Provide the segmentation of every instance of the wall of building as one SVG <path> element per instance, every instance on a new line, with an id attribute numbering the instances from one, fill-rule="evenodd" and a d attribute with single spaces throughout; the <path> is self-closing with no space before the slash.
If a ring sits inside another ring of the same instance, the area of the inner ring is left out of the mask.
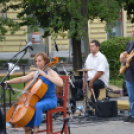
<path id="1" fill-rule="evenodd" d="M 22 28 L 13 35 L 11 35 L 10 31 L 12 30 L 8 27 L 6 27 L 8 31 L 8 33 L 6 35 L 6 39 L 4 41 L 0 42 L 0 52 L 16 52 L 18 51 L 26 45 L 26 42 L 24 41 L 27 41 L 27 34 L 24 33 L 27 31 L 27 26 L 23 26 L 25 27 L 20 27 Z M 5 13 L 3 17 L 6 17 L 12 19 L 16 21 L 21 21 L 16 18 L 17 14 L 19 11 L 10 10 L 6 13 Z M 3 15 L 2 12 L 1 15 Z"/>
<path id="2" fill-rule="evenodd" d="M 55 46 L 54 45 L 56 40 L 56 44 L 58 45 L 58 48 L 60 51 L 69 50 L 69 39 L 67 37 L 67 32 L 63 32 L 65 33 L 61 33 L 57 34 L 57 38 L 55 40 L 53 36 L 51 36 L 51 51 L 55 51 Z M 64 38 L 63 39 L 63 37 L 64 37 Z"/>
<path id="3" fill-rule="evenodd" d="M 132 37 L 132 25 L 133 25 L 130 20 L 127 20 L 126 23 L 126 36 L 128 37 Z"/>
<path id="4" fill-rule="evenodd" d="M 9 31 L 6 35 L 6 40 L 5 40 L 2 42 L 0 42 L 0 52 L 17 52 L 26 45 L 26 42 L 24 42 L 29 40 L 29 36 L 26 34 L 25 33 L 27 30 L 27 26 L 25 26 L 23 27 L 13 35 L 10 34 L 10 30 L 7 26 L 8 31 Z M 89 35 L 89 41 L 93 40 L 94 39 L 99 40 L 99 42 L 103 42 L 103 41 L 107 40 L 107 34 L 105 30 L 105 22 L 103 22 L 101 23 L 99 19 L 95 19 L 92 23 L 92 21 L 89 21 L 88 25 Z M 63 51 L 68 52 L 73 50 L 71 49 L 70 44 L 71 40 L 67 38 L 67 32 L 63 32 L 65 33 L 59 33 L 57 39 L 55 40 L 57 45 L 58 45 L 59 51 Z M 127 21 L 126 13 L 124 10 L 122 16 L 123 16 L 122 23 L 122 32 L 123 32 L 122 36 L 127 37 L 127 36 L 131 36 L 132 26 L 133 25 L 128 19 Z M 54 51 L 55 51 L 54 40 L 53 36 L 49 37 L 49 38 L 47 46 L 48 44 L 49 46 L 49 52 Z M 11 10 L 7 12 L 7 17 L 8 17 L 17 21 L 21 21 L 16 19 L 17 12 L 19 12 L 20 11 L 15 11 Z"/>
<path id="5" fill-rule="evenodd" d="M 102 42 L 108 39 L 108 35 L 106 31 L 105 30 L 105 22 L 101 22 L 100 19 L 95 19 L 94 21 L 89 21 L 88 24 L 89 43 L 92 40 L 96 39 L 97 40 L 100 42 Z M 116 33 L 117 31 L 119 35 L 119 31 L 118 30 L 120 29 L 121 36 L 124 37 L 128 37 L 133 35 L 131 35 L 132 33 L 132 26 L 133 24 L 129 21 L 131 20 L 127 20 L 127 18 L 126 11 L 122 10 L 121 10 L 119 14 L 119 19 L 115 20 L 118 22 L 116 23 L 120 25 L 121 26 L 116 26 Z M 61 36 L 58 36 L 57 40 L 56 38 L 56 41 L 59 47 L 60 45 L 62 49 L 60 50 L 69 50 L 69 39 L 65 38 L 64 40 Z M 55 44 L 51 43 L 52 47 L 51 51 L 55 50 L 54 49 L 54 45 Z M 82 49 L 83 51 L 83 47 L 82 45 Z M 53 42 L 52 39 L 51 42 Z M 71 50 L 72 52 L 72 47 Z"/>
<path id="6" fill-rule="evenodd" d="M 105 22 L 100 23 L 102 22 L 98 19 L 96 19 L 92 22 L 91 20 L 89 23 L 89 41 L 94 40 L 94 39 L 100 41 L 98 42 L 102 42 L 106 40 L 107 40 L 107 34 L 105 30 Z"/>

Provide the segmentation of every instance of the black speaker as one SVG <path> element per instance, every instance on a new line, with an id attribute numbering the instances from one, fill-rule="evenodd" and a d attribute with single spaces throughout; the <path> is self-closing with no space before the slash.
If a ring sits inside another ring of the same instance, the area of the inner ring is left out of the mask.
<path id="1" fill-rule="evenodd" d="M 114 117 L 118 115 L 117 104 L 117 102 L 116 101 L 102 100 L 103 101 L 99 101 L 95 102 L 95 115 L 99 117 Z"/>

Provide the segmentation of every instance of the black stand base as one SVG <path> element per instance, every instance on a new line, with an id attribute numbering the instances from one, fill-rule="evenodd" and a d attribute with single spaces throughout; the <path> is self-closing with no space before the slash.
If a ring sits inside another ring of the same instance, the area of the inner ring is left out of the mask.
<path id="1" fill-rule="evenodd" d="M 70 127 L 69 122 L 69 118 L 64 118 L 64 123 L 62 129 L 61 134 L 63 134 L 64 128 L 65 128 L 65 124 L 68 123 L 67 125 L 68 127 L 68 134 L 70 134 Z"/>

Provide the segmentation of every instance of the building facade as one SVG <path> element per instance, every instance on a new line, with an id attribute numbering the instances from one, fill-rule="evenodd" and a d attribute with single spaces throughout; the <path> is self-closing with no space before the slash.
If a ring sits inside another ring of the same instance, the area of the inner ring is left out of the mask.
<path id="1" fill-rule="evenodd" d="M 0 56 L 7 53 L 15 53 L 22 49 L 26 44 L 27 41 L 32 41 L 34 46 L 35 39 L 40 41 L 36 44 L 41 44 L 46 46 L 46 48 L 45 52 L 49 53 L 54 52 L 56 55 L 57 53 L 59 57 L 67 57 L 68 55 L 71 56 L 72 49 L 71 44 L 71 39 L 68 39 L 67 36 L 67 32 L 63 33 L 59 33 L 57 38 L 55 39 L 52 37 L 51 36 L 44 39 L 42 38 L 43 32 L 45 30 L 39 30 L 39 32 L 37 33 L 26 34 L 27 30 L 27 26 L 25 26 L 23 27 L 13 35 L 11 35 L 9 31 L 6 35 L 6 40 L 0 42 Z M 105 30 L 105 22 L 103 22 L 101 23 L 99 19 L 95 19 L 92 23 L 91 21 L 88 22 L 89 40 L 90 41 L 94 39 L 99 40 L 101 43 L 109 38 L 108 34 L 112 34 L 115 36 L 119 36 L 126 37 L 131 36 L 132 24 L 128 19 L 127 21 L 126 12 L 123 10 L 121 10 L 119 14 L 119 17 L 116 21 L 117 26 L 114 27 L 112 33 L 107 33 Z M 6 13 L 0 13 L 1 16 L 3 17 L 7 17 L 13 19 L 17 21 L 21 21 L 16 19 L 17 12 L 11 10 Z M 55 43 L 57 44 L 59 51 L 62 51 L 63 53 L 64 54 L 59 54 L 59 53 L 55 51 Z M 30 55 L 26 56 L 29 57 L 30 57 Z M 82 45 L 82 49 L 83 51 L 83 47 Z M 10 29 L 7 30 L 10 31 Z"/>

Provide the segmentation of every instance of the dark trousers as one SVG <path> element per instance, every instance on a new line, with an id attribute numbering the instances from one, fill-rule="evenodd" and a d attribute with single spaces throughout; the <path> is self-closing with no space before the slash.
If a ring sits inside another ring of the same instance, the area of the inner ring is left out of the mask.
<path id="1" fill-rule="evenodd" d="M 97 80 L 93 83 L 93 88 L 96 99 L 98 99 L 100 93 L 100 89 L 105 87 L 105 85 L 103 81 L 99 79 Z M 94 104 L 95 101 L 94 96 L 93 98 L 93 94 L 90 99 L 90 102 L 91 100 Z M 88 85 L 89 83 L 91 81 L 88 81 Z"/>
<path id="2" fill-rule="evenodd" d="M 4 129 L 4 119 L 0 108 L 0 130 L 3 129 Z"/>
<path id="3" fill-rule="evenodd" d="M 76 101 L 78 97 L 79 99 L 79 96 L 83 95 L 82 86 L 83 88 L 83 80 L 79 80 L 74 82 L 75 87 L 74 89 L 71 85 L 71 90 L 72 98 L 76 99 L 74 100 Z M 99 79 L 97 80 L 93 83 L 93 88 L 96 99 L 98 98 L 100 93 L 100 89 L 105 87 L 105 85 L 103 81 Z M 95 101 L 93 95 L 92 95 L 90 99 L 94 104 Z M 88 81 L 88 85 L 89 83 L 91 81 Z"/>
<path id="4" fill-rule="evenodd" d="M 81 79 L 82 80 L 78 80 L 73 83 L 75 87 L 74 89 L 72 86 L 70 87 L 71 91 L 72 98 L 76 100 L 80 100 L 78 99 L 83 98 L 83 93 L 82 89 L 83 85 L 83 80 Z"/>

